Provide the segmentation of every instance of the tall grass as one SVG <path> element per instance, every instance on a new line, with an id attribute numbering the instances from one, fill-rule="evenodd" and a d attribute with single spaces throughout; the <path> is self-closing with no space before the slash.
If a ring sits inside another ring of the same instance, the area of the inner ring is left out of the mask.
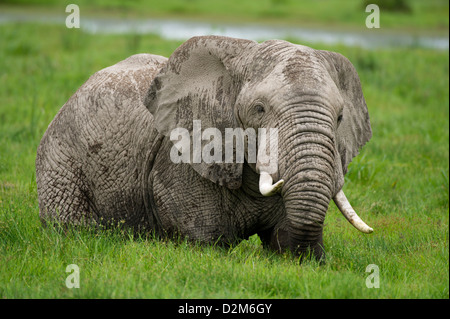
<path id="1" fill-rule="evenodd" d="M 78 30 L 53 26 L 16 24 L 0 26 L 0 187 L 0 297 L 5 298 L 328 298 L 449 298 L 448 204 L 449 148 L 448 52 L 414 49 L 368 51 L 357 48 L 314 46 L 318 48 L 337 51 L 347 56 L 354 64 L 360 75 L 371 118 L 373 138 L 353 161 L 346 177 L 345 192 L 358 212 L 376 231 L 370 235 L 363 235 L 352 228 L 331 203 L 325 222 L 324 241 L 328 259 L 324 266 L 308 260 L 301 265 L 289 254 L 277 254 L 263 249 L 258 237 L 254 236 L 234 247 L 220 247 L 190 243 L 182 239 L 171 241 L 133 236 L 125 231 L 94 232 L 89 230 L 61 232 L 53 228 L 43 228 L 39 222 L 34 167 L 36 149 L 42 135 L 61 106 L 90 75 L 135 53 L 148 52 L 168 56 L 181 43 L 162 40 L 156 36 L 130 35 L 113 36 L 84 34 Z M 80 267 L 80 289 L 70 289 L 65 286 L 66 266 L 75 263 Z M 380 289 L 366 288 L 366 266 L 376 264 L 380 271 Z"/>

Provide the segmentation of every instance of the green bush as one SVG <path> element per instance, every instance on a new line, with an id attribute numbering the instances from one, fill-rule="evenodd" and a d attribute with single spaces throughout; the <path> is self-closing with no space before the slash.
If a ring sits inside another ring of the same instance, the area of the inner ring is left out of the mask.
<path id="1" fill-rule="evenodd" d="M 409 4 L 406 0 L 363 0 L 363 5 L 364 9 L 367 5 L 371 4 L 375 4 L 379 6 L 380 10 L 383 10 L 395 12 L 399 12 L 410 13 L 412 10 Z"/>

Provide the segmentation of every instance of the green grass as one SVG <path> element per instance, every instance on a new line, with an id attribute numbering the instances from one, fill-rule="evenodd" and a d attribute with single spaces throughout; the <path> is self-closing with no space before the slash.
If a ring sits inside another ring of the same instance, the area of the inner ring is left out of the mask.
<path id="1" fill-rule="evenodd" d="M 313 47 L 337 51 L 347 56 L 354 64 L 360 75 L 371 118 L 373 137 L 350 167 L 346 179 L 345 192 L 360 215 L 376 231 L 370 235 L 361 234 L 349 225 L 332 203 L 325 221 L 324 242 L 328 257 L 326 265 L 319 265 L 314 261 L 307 261 L 300 265 L 288 254 L 281 255 L 262 249 L 259 238 L 255 236 L 235 247 L 225 248 L 192 244 L 182 240 L 168 241 L 139 238 L 117 231 L 101 232 L 81 231 L 62 234 L 54 229 L 44 229 L 39 222 L 34 167 L 36 149 L 45 130 L 59 109 L 90 75 L 135 53 L 148 52 L 168 56 L 180 43 L 161 39 L 155 36 L 128 35 L 114 36 L 85 34 L 78 30 L 55 26 L 14 24 L 0 27 L 0 298 L 317 298 L 449 298 L 449 249 L 448 245 L 449 205 L 449 66 L 448 53 L 417 48 L 369 51 L 356 48 L 321 46 Z M 80 267 L 80 289 L 69 289 L 65 286 L 66 266 L 75 263 Z M 366 288 L 366 267 L 370 264 L 377 264 L 380 272 L 380 289 Z"/>
<path id="2" fill-rule="evenodd" d="M 113 15 L 125 17 L 166 17 L 201 20 L 206 20 L 216 22 L 232 22 L 269 23 L 331 28 L 338 28 L 365 29 L 365 20 L 369 13 L 364 12 L 368 0 L 334 0 L 320 1 L 298 0 L 184 0 L 150 0 L 132 1 L 110 0 L 79 0 L 75 3 L 79 5 L 81 14 L 96 14 Z M 425 30 L 429 33 L 448 34 L 449 18 L 448 14 L 449 4 L 447 0 L 410 0 L 406 1 L 409 11 L 396 11 L 383 4 L 395 2 L 391 0 L 374 0 L 368 2 L 379 4 L 380 8 L 380 22 L 383 30 L 412 31 L 421 33 Z M 9 6 L 22 9 L 25 5 L 34 8 L 35 12 L 52 10 L 56 13 L 65 14 L 65 6 L 74 1 L 42 0 L 13 0 Z M 11 1 L 2 1 L 6 4 Z"/>

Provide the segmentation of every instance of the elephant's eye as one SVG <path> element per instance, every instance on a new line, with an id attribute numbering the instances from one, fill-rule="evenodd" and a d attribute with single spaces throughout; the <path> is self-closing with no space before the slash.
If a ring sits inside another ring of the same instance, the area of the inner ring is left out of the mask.
<path id="1" fill-rule="evenodd" d="M 338 116 L 337 120 L 338 124 L 342 121 L 343 118 L 343 114 L 342 114 Z"/>
<path id="2" fill-rule="evenodd" d="M 264 106 L 261 104 L 257 104 L 256 106 L 255 104 L 255 109 L 257 113 L 261 114 L 265 112 Z"/>

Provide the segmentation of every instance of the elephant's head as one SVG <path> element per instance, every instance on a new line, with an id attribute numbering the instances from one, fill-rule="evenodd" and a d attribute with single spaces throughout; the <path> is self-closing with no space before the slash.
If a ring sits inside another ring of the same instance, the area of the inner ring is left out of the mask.
<path id="1" fill-rule="evenodd" d="M 253 41 L 214 36 L 192 38 L 179 47 L 170 57 L 167 64 L 154 80 L 144 102 L 154 116 L 157 129 L 168 136 L 173 128 L 181 127 L 193 130 L 193 120 L 201 120 L 202 128 L 215 127 L 224 133 L 226 128 L 278 128 L 278 165 L 276 171 L 266 171 L 258 158 L 255 165 L 250 165 L 254 171 L 260 174 L 260 191 L 265 196 L 276 194 L 283 197 L 287 216 L 287 224 L 281 245 L 295 252 L 301 252 L 311 249 L 318 258 L 322 255 L 322 232 L 326 212 L 332 198 L 350 222 L 360 230 L 367 233 L 372 231 L 354 212 L 343 194 L 344 175 L 351 160 L 372 136 L 368 112 L 357 73 L 350 62 L 343 56 L 333 52 L 321 51 L 279 40 L 274 40 L 258 43 Z M 192 163 L 195 170 L 204 177 L 225 187 L 240 188 L 242 181 L 243 163 L 202 163 Z M 279 181 L 272 185 L 273 180 Z"/>

